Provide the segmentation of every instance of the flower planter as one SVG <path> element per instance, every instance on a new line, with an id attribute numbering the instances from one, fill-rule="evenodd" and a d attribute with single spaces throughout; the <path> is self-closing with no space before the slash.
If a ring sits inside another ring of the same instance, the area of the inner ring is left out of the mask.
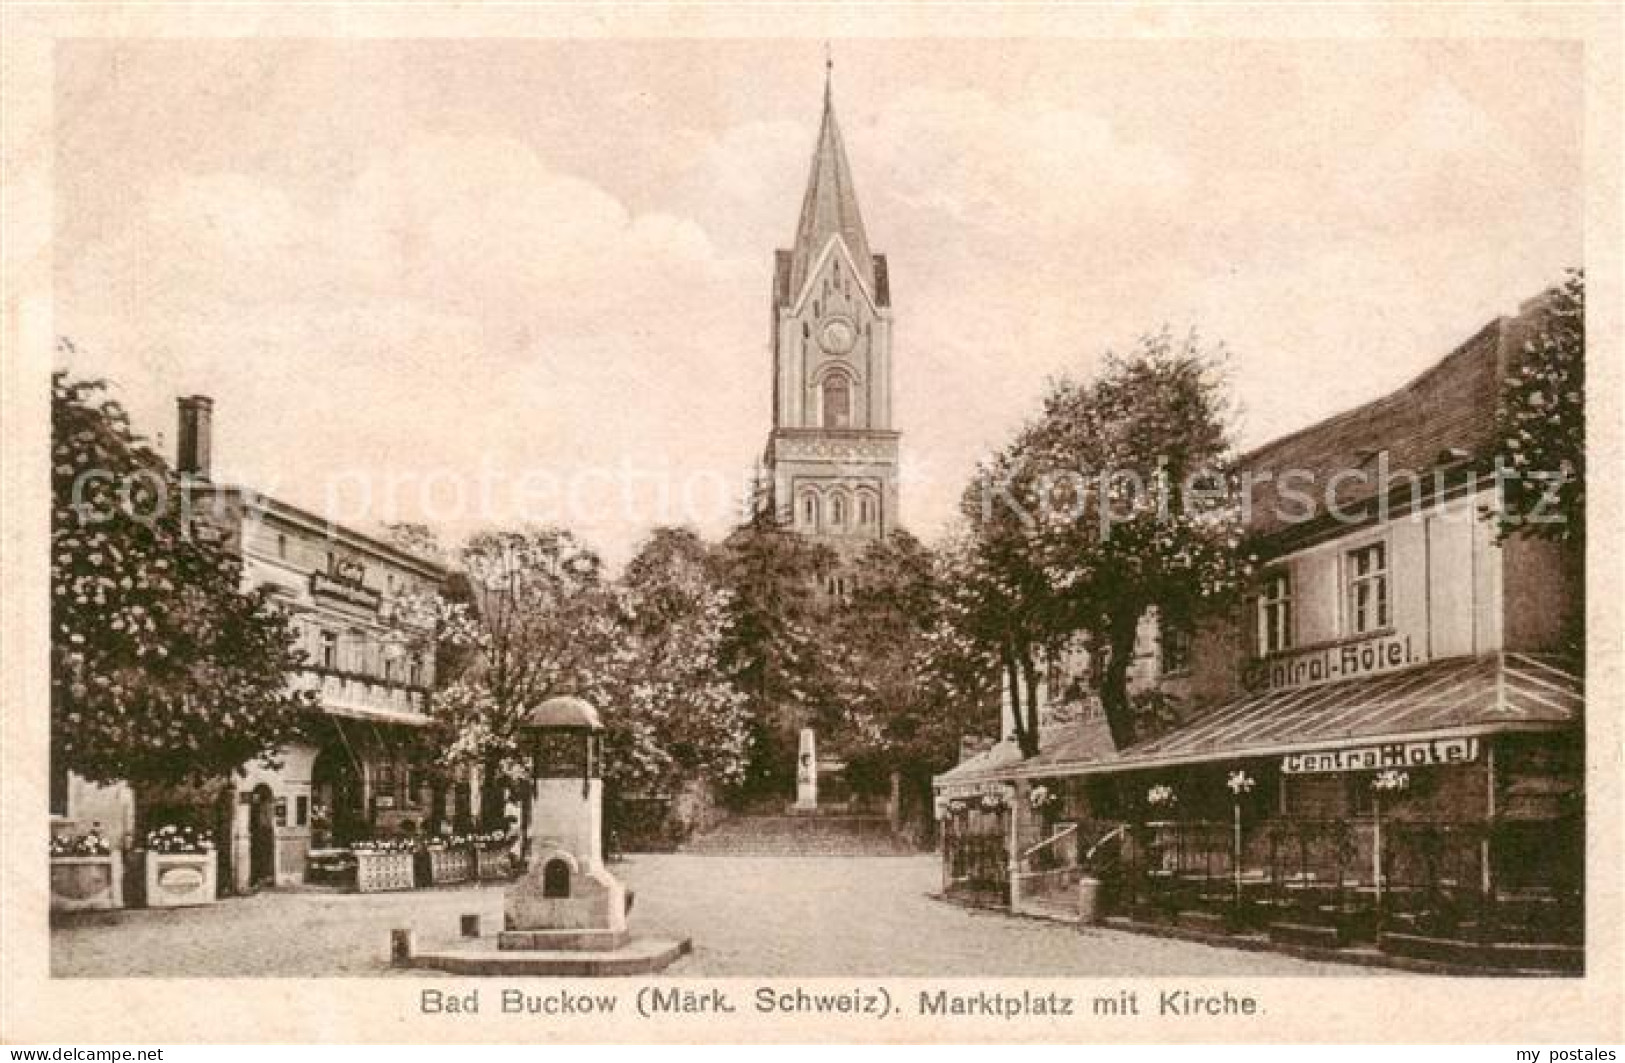
<path id="1" fill-rule="evenodd" d="M 50 907 L 52 911 L 72 911 L 94 909 L 116 909 L 124 906 L 122 853 L 104 855 L 52 857 L 50 861 Z"/>
<path id="2" fill-rule="evenodd" d="M 354 853 L 356 861 L 356 889 L 360 892 L 374 892 L 411 889 L 416 885 L 414 873 L 414 854 L 410 852 L 389 851 L 385 852 L 358 850 Z"/>
<path id="3" fill-rule="evenodd" d="M 428 884 L 442 885 L 466 882 L 475 876 L 475 852 L 471 848 L 460 846 L 447 848 L 432 848 L 426 851 L 427 878 Z"/>
<path id="4" fill-rule="evenodd" d="M 509 852 L 505 849 L 489 849 L 473 848 L 475 877 L 480 881 L 499 881 L 511 877 L 511 866 Z"/>
<path id="5" fill-rule="evenodd" d="M 163 852 L 148 850 L 142 852 L 143 903 L 148 909 L 213 904 L 217 898 L 217 863 L 215 851 L 210 847 L 198 852 Z"/>

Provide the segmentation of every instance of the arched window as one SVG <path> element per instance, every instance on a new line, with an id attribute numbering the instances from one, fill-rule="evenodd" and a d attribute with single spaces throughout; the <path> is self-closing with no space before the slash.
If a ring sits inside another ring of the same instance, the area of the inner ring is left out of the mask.
<path id="1" fill-rule="evenodd" d="M 839 373 L 831 373 L 824 381 L 822 387 L 823 409 L 823 427 L 828 428 L 848 427 L 851 423 L 851 385 L 845 376 Z"/>
<path id="2" fill-rule="evenodd" d="M 875 522 L 875 505 L 873 497 L 867 494 L 862 494 L 859 499 L 859 523 L 864 526 L 872 526 Z"/>
<path id="3" fill-rule="evenodd" d="M 830 515 L 830 525 L 839 527 L 846 523 L 846 498 L 840 494 L 833 494 L 830 499 L 829 511 Z"/>
<path id="4" fill-rule="evenodd" d="M 809 528 L 816 527 L 818 514 L 817 509 L 817 496 L 809 492 L 802 496 L 802 523 Z"/>

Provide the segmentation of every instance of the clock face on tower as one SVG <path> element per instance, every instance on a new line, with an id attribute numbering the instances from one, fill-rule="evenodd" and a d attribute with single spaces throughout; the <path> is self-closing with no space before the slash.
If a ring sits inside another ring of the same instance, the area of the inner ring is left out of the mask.
<path id="1" fill-rule="evenodd" d="M 852 349 L 857 334 L 852 323 L 844 318 L 833 318 L 823 325 L 819 334 L 820 345 L 825 352 L 835 355 L 844 355 Z"/>

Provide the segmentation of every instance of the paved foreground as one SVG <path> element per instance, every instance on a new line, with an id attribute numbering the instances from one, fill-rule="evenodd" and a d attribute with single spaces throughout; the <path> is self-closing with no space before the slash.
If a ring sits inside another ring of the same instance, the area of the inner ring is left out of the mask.
<path id="1" fill-rule="evenodd" d="M 983 975 L 1030 976 L 1365 976 L 1373 970 L 1097 929 L 1086 930 L 952 907 L 926 896 L 937 885 L 939 861 L 933 856 L 829 859 L 639 855 L 613 867 L 637 894 L 632 920 L 634 932 L 692 937 L 695 951 L 667 973 L 690 976 L 802 976 L 869 975 L 960 977 Z M 498 885 L 365 895 L 310 891 L 283 891 L 229 899 L 207 909 L 90 913 L 52 931 L 52 965 L 55 976 L 171 977 L 416 975 L 392 970 L 387 964 L 389 929 L 412 926 L 423 949 L 456 942 L 460 914 L 479 912 L 488 934 L 501 927 L 502 890 Z"/>

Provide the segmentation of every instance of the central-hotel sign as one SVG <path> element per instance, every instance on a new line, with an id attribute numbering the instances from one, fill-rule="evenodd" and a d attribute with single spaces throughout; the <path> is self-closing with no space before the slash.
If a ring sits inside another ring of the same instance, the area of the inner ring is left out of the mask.
<path id="1" fill-rule="evenodd" d="M 1368 676 L 1395 670 L 1422 662 L 1424 658 L 1415 651 L 1411 635 L 1396 634 L 1355 642 L 1326 646 L 1271 658 L 1255 664 L 1260 685 L 1268 689 L 1287 689 Z"/>
<path id="2" fill-rule="evenodd" d="M 1409 742 L 1394 742 L 1353 748 L 1286 755 L 1281 761 L 1282 774 L 1301 774 L 1350 771 L 1371 771 L 1395 768 L 1414 768 L 1473 763 L 1479 758 L 1479 741 L 1474 736 Z"/>

